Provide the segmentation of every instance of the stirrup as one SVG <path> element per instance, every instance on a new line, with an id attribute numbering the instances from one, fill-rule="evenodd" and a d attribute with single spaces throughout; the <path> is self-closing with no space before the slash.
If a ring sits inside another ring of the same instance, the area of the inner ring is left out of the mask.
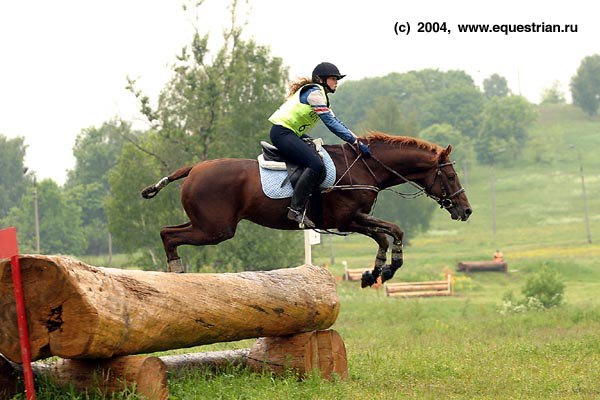
<path id="1" fill-rule="evenodd" d="M 305 211 L 299 211 L 295 210 L 288 206 L 288 210 L 287 218 L 294 221 L 298 223 L 300 229 L 311 229 L 315 228 L 315 224 L 305 215 Z"/>

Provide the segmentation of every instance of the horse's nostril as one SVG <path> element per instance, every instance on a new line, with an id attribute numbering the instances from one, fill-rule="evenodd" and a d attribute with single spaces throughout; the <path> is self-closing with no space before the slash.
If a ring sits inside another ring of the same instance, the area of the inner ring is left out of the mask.
<path id="1" fill-rule="evenodd" d="M 469 216 L 472 214 L 472 210 L 470 208 L 466 208 L 468 209 L 465 209 L 465 213 L 468 217 Z"/>

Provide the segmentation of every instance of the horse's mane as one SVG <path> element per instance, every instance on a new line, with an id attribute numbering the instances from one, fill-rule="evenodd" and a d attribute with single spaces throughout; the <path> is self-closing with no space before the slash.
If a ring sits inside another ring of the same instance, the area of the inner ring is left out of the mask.
<path id="1" fill-rule="evenodd" d="M 437 154 L 441 152 L 443 148 L 437 145 L 422 139 L 412 137 L 402 136 L 394 136 L 380 132 L 374 131 L 376 132 L 370 132 L 365 138 L 370 142 L 380 142 L 392 144 L 396 144 L 402 146 L 413 146 L 423 150 L 431 152 Z"/>

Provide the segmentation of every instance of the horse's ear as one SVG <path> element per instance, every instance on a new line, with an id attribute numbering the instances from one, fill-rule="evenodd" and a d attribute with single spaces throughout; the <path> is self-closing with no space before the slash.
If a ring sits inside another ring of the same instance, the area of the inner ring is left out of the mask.
<path id="1" fill-rule="evenodd" d="M 450 143 L 443 151 L 442 149 L 441 156 L 443 158 L 448 158 L 452 150 L 452 146 Z"/>

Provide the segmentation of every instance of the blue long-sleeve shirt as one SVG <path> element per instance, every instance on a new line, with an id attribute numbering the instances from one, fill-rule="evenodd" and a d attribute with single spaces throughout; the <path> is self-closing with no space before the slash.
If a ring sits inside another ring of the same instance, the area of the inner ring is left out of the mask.
<path id="1" fill-rule="evenodd" d="M 301 103 L 310 105 L 330 131 L 343 140 L 349 143 L 354 143 L 357 139 L 356 135 L 339 120 L 328 106 L 328 101 L 319 88 L 316 86 L 309 86 L 300 93 L 300 101 Z"/>

